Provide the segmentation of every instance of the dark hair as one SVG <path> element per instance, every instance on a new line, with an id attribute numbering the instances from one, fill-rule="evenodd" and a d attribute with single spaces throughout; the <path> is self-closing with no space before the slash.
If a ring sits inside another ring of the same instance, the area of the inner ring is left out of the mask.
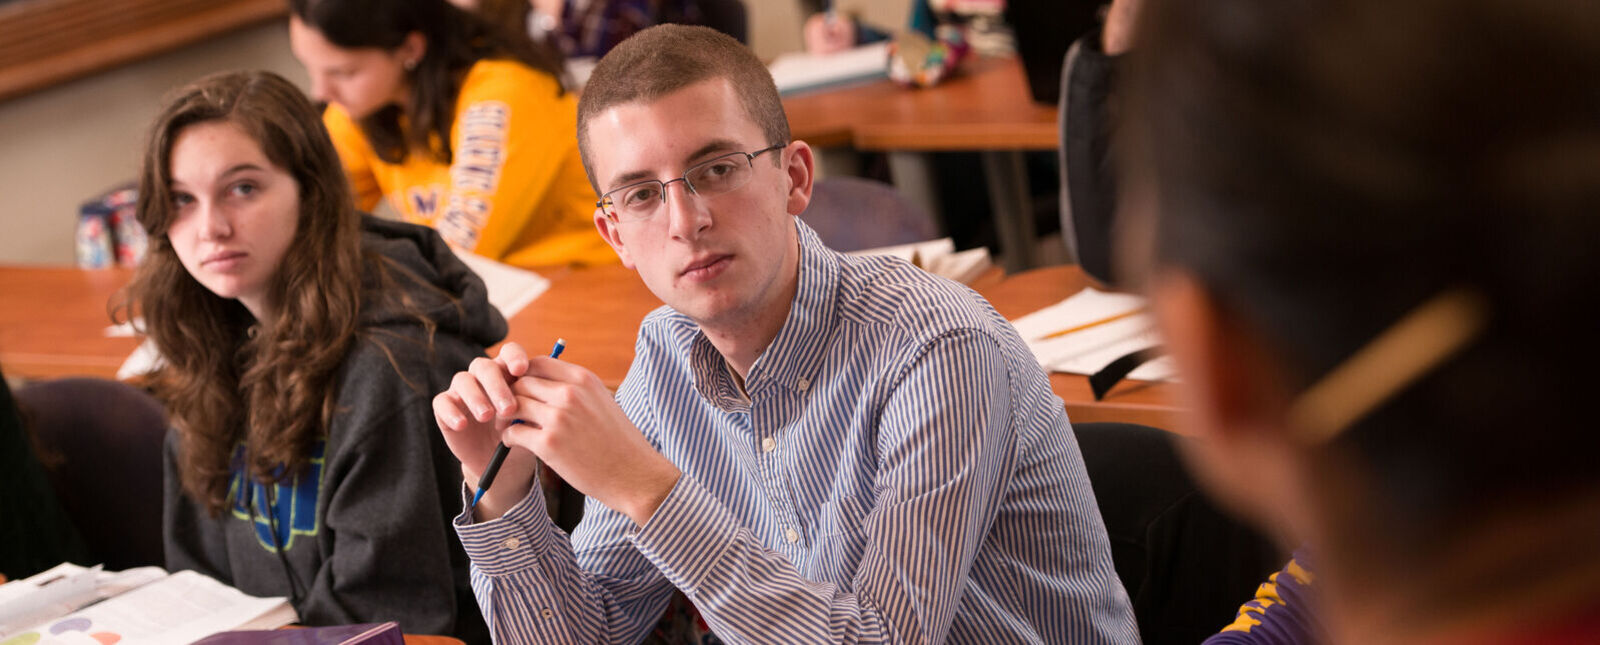
<path id="1" fill-rule="evenodd" d="M 781 99 L 768 69 L 748 48 L 731 37 L 708 27 L 665 24 L 647 28 L 626 39 L 604 56 L 594 68 L 579 99 L 578 114 L 578 135 L 581 155 L 592 186 L 600 193 L 594 174 L 587 130 L 588 121 L 611 107 L 634 102 L 648 102 L 707 79 L 724 78 L 735 88 L 746 113 L 763 131 L 768 146 L 789 143 L 790 130 Z"/>
<path id="2" fill-rule="evenodd" d="M 527 0 L 478 0 L 472 12 L 491 26 L 503 28 L 505 32 L 513 32 L 527 38 L 527 31 L 529 20 L 533 10 L 531 2 Z"/>
<path id="3" fill-rule="evenodd" d="M 184 490 L 215 513 L 225 507 L 232 456 L 241 442 L 248 456 L 246 470 L 265 482 L 298 473 L 309 460 L 312 443 L 325 432 L 335 404 L 337 370 L 357 332 L 363 276 L 359 221 L 338 156 L 315 108 L 295 85 L 269 72 L 230 72 L 207 76 L 174 92 L 150 129 L 140 179 L 137 219 L 150 234 L 150 249 L 127 292 L 123 308 L 131 306 L 167 364 L 152 383 L 181 438 L 180 472 Z M 188 274 L 167 236 L 173 220 L 170 157 L 173 144 L 185 128 L 208 121 L 235 124 L 259 145 L 272 164 L 292 175 L 299 192 L 297 231 L 269 287 L 269 301 L 279 303 L 273 320 L 259 336 L 251 331 L 255 321 L 239 302 L 215 295 Z"/>
<path id="4" fill-rule="evenodd" d="M 451 133 L 462 77 L 473 64 L 484 59 L 509 58 L 554 77 L 560 87 L 562 61 L 553 49 L 535 46 L 530 39 L 513 35 L 508 29 L 525 27 L 492 24 L 443 0 L 290 0 L 291 13 L 336 46 L 349 49 L 375 48 L 387 51 L 400 47 L 411 32 L 421 33 L 427 44 L 425 53 L 410 74 L 412 96 L 403 126 L 400 106 L 389 105 L 359 120 L 359 125 L 378 157 L 389 163 L 402 163 L 412 149 L 429 151 L 441 164 L 452 161 Z"/>
<path id="5" fill-rule="evenodd" d="M 1534 499 L 1600 490 L 1599 444 L 1589 403 L 1600 346 L 1592 313 L 1600 304 L 1600 89 L 1600 4 L 1565 0 L 1219 0 L 1148 4 L 1125 86 L 1123 171 L 1129 191 L 1153 190 L 1154 259 L 1193 272 L 1221 303 L 1226 314 L 1259 333 L 1281 356 L 1294 386 L 1305 387 L 1430 297 L 1459 284 L 1483 294 L 1490 305 L 1488 325 L 1475 342 L 1345 432 L 1328 450 L 1354 460 L 1371 490 L 1369 526 L 1395 558 L 1423 557 L 1484 512 Z"/>

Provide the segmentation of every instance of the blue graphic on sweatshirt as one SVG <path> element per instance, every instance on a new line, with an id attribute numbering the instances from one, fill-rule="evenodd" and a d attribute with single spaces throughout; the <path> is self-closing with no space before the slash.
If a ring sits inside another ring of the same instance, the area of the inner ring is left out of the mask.
<path id="1" fill-rule="evenodd" d="M 318 499 L 324 471 L 326 439 L 318 439 L 313 446 L 311 459 L 304 470 L 292 481 L 263 485 L 247 475 L 244 466 L 244 453 L 242 444 L 237 450 L 234 457 L 229 494 L 232 504 L 232 515 L 239 520 L 251 521 L 253 517 L 258 543 L 268 552 L 276 552 L 279 544 L 283 551 L 291 550 L 298 535 L 315 536 L 319 529 Z M 277 536 L 272 534 L 275 525 Z"/>

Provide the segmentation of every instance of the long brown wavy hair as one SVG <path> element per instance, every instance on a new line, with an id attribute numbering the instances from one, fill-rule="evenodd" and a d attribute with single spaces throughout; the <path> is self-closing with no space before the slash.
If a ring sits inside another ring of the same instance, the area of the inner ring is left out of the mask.
<path id="1" fill-rule="evenodd" d="M 264 484 L 289 478 L 305 469 L 314 442 L 326 433 L 337 395 L 336 372 L 358 333 L 364 262 L 360 244 L 360 218 L 348 189 L 342 167 L 317 110 L 297 87 L 271 72 L 251 71 L 210 75 L 176 91 L 150 130 L 141 170 L 137 218 L 150 234 L 150 248 L 125 296 L 121 310 L 142 315 L 144 330 L 167 362 L 150 384 L 165 405 L 181 440 L 179 470 L 184 490 L 216 516 L 226 507 L 233 455 L 242 442 L 249 474 Z M 169 158 L 175 138 L 191 124 L 220 121 L 231 123 L 250 135 L 273 164 L 291 174 L 299 188 L 298 230 L 268 287 L 268 301 L 278 303 L 271 322 L 260 327 L 241 303 L 217 296 L 188 275 L 167 236 L 174 217 Z"/>
<path id="2" fill-rule="evenodd" d="M 440 163 L 452 162 L 451 133 L 461 81 L 472 65 L 483 59 L 511 59 L 556 78 L 559 87 L 563 74 L 561 56 L 556 49 L 536 44 L 521 31 L 525 25 L 494 25 L 479 16 L 455 6 L 445 0 L 289 0 L 291 13 L 338 47 L 350 49 L 375 48 L 390 51 L 400 46 L 411 32 L 422 33 L 427 46 L 415 69 L 408 72 L 412 95 L 404 114 L 399 106 L 391 104 L 359 120 L 359 125 L 378 157 L 389 163 L 402 163 L 412 150 L 427 151 Z"/>

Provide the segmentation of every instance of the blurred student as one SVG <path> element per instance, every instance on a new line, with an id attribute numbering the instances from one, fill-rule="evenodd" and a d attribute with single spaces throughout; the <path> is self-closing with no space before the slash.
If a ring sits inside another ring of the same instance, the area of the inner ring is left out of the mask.
<path id="1" fill-rule="evenodd" d="M 451 634 L 476 641 L 485 629 L 470 593 L 465 554 L 447 526 L 458 484 L 458 465 L 434 430 L 427 400 L 459 370 L 505 334 L 505 322 L 487 303 L 484 286 L 429 228 L 361 216 L 353 205 L 338 159 L 315 109 L 294 85 L 268 72 L 234 72 L 206 77 L 176 92 L 152 128 L 142 170 L 138 219 L 151 235 L 151 249 L 129 290 L 128 302 L 167 363 L 151 382 L 175 427 L 167 442 L 164 530 L 167 567 L 198 570 L 255 596 L 288 596 L 306 625 L 398 620 L 407 633 Z"/>
<path id="2" fill-rule="evenodd" d="M 836 53 L 856 46 L 888 39 L 894 30 L 891 26 L 877 26 L 864 22 L 851 13 L 838 11 L 835 7 L 837 0 L 800 0 L 799 4 L 802 12 L 807 17 L 802 27 L 802 41 L 806 52 L 817 55 Z M 933 36 L 935 22 L 932 9 L 928 0 L 911 0 L 901 3 L 908 7 L 909 15 L 905 27 L 929 37 Z"/>
<path id="3" fill-rule="evenodd" d="M 451 244 L 495 260 L 519 266 L 611 263 L 617 260 L 592 231 L 593 193 L 584 175 L 576 144 L 576 99 L 561 86 L 558 63 L 520 39 L 506 38 L 477 18 L 443 0 L 294 0 L 291 4 L 290 36 L 292 49 L 311 77 L 314 98 L 329 104 L 323 116 L 361 208 L 371 210 L 383 197 L 406 221 L 433 226 Z"/>
<path id="4" fill-rule="evenodd" d="M 567 59 L 570 72 L 581 68 L 583 79 L 596 60 L 626 38 L 643 29 L 659 24 L 685 24 L 709 26 L 747 43 L 748 22 L 746 6 L 742 0 L 450 0 L 453 4 L 476 13 L 492 24 L 525 31 L 537 42 L 551 45 Z"/>
<path id="5" fill-rule="evenodd" d="M 90 555 L 76 526 L 60 502 L 47 474 L 49 456 L 41 454 L 37 440 L 25 422 L 21 407 L 13 396 L 4 375 L 0 373 L 0 516 L 8 519 L 0 524 L 0 582 L 25 578 L 65 561 L 90 564 Z"/>
<path id="6" fill-rule="evenodd" d="M 1196 473 L 1210 488 L 1262 525 L 1304 542 L 1314 552 L 1318 615 L 1338 643 L 1600 643 L 1600 471 L 1592 465 L 1600 447 L 1589 407 L 1600 346 L 1591 314 L 1600 304 L 1599 218 L 1600 206 L 1600 5 L 1553 0 L 1421 0 L 1417 2 L 1227 0 L 1220 3 L 1150 3 L 1142 13 L 1123 88 L 1123 195 L 1145 283 L 1184 377 Z M 1269 610 L 1248 633 L 1274 630 Z"/>

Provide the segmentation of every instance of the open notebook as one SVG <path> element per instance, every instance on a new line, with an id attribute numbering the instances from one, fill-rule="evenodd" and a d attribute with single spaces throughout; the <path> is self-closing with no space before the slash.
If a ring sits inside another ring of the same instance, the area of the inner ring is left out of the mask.
<path id="1" fill-rule="evenodd" d="M 848 253 L 856 256 L 883 255 L 901 258 L 926 271 L 961 283 L 970 285 L 993 266 L 992 259 L 987 248 L 983 247 L 956 251 L 952 238 L 942 238 L 923 242 L 855 251 Z"/>
<path id="2" fill-rule="evenodd" d="M 1140 296 L 1106 292 L 1087 287 L 1069 298 L 1012 321 L 1015 327 L 1043 368 L 1050 371 L 1088 375 L 1096 373 L 1124 355 L 1162 344 L 1154 323 L 1146 311 L 1146 300 Z M 1162 357 L 1143 364 L 1127 375 L 1134 380 L 1163 381 L 1175 379 L 1175 370 L 1170 357 Z"/>
<path id="3" fill-rule="evenodd" d="M 298 617 L 286 598 L 255 598 L 197 572 L 185 571 L 169 574 L 157 567 L 136 568 L 120 572 L 105 572 L 99 566 L 87 568 L 65 563 L 34 576 L 0 585 L 0 642 L 11 643 L 79 645 L 143 645 L 161 643 L 188 643 L 218 632 L 242 629 L 272 629 L 293 623 Z"/>

